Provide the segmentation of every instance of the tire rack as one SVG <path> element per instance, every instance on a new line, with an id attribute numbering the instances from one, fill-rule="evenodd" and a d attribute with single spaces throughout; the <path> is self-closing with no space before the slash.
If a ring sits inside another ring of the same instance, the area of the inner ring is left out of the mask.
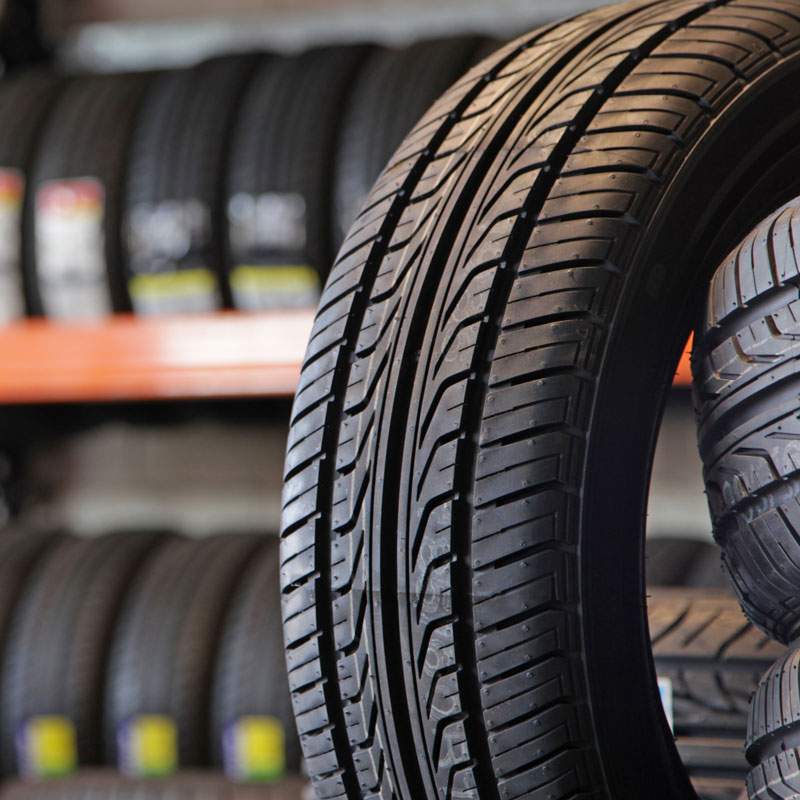
<path id="1" fill-rule="evenodd" d="M 251 314 L 230 311 L 206 315 L 159 318 L 137 318 L 131 315 L 119 315 L 94 322 L 65 324 L 36 319 L 23 320 L 0 330 L 0 404 L 230 398 L 235 397 L 291 397 L 294 393 L 313 319 L 313 310 L 299 310 Z M 676 372 L 675 385 L 690 386 L 689 342 Z"/>

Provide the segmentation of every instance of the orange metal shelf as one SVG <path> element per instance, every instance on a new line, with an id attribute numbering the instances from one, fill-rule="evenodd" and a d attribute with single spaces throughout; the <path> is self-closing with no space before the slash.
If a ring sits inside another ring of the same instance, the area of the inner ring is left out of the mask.
<path id="1" fill-rule="evenodd" d="M 43 320 L 24 320 L 0 330 L 0 403 L 100 402 L 105 401 L 241 397 L 290 397 L 295 391 L 306 346 L 313 322 L 313 310 L 248 314 L 233 312 L 164 318 L 138 318 L 127 314 L 87 323 L 60 323 Z M 687 386 L 692 382 L 689 362 L 690 338 L 675 377 L 675 385 Z"/>
<path id="2" fill-rule="evenodd" d="M 690 358 L 693 338 L 690 336 L 682 356 L 674 378 L 674 385 L 681 386 L 690 386 L 692 381 Z"/>
<path id="3" fill-rule="evenodd" d="M 313 321 L 312 310 L 251 314 L 224 312 L 216 314 L 165 318 L 137 318 L 126 314 L 88 323 L 60 323 L 41 320 L 25 320 L 0 330 L 0 403 L 21 403 L 158 399 L 292 396 L 295 390 L 306 345 Z"/>

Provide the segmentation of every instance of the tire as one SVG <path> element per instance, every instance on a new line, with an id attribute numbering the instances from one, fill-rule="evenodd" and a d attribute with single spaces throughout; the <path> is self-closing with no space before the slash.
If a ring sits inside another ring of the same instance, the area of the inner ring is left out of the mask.
<path id="1" fill-rule="evenodd" d="M 698 559 L 703 558 L 710 549 L 718 557 L 716 549 L 710 544 L 694 539 L 667 536 L 650 538 L 646 542 L 646 569 L 645 578 L 647 586 L 670 587 L 687 585 L 687 577 L 694 567 Z"/>
<path id="2" fill-rule="evenodd" d="M 60 538 L 56 533 L 34 533 L 26 531 L 6 531 L 0 532 L 0 666 L 4 661 L 9 630 L 16 610 L 29 577 L 39 561 Z M 4 774 L 3 763 L 0 759 L 0 774 Z M 2 670 L 0 670 L 0 683 L 2 680 Z"/>
<path id="3" fill-rule="evenodd" d="M 185 771 L 166 779 L 130 779 L 110 770 L 86 770 L 66 779 L 36 783 L 17 781 L 7 783 L 0 792 L 0 800 L 301 800 L 303 784 L 298 778 L 290 778 L 275 784 L 244 785 L 232 783 L 220 775 L 209 771 Z"/>
<path id="4" fill-rule="evenodd" d="M 213 59 L 190 69 L 174 70 L 161 74 L 149 90 L 133 138 L 125 197 L 124 237 L 128 288 L 134 310 L 140 314 L 154 314 L 210 311 L 230 303 L 221 269 L 223 258 L 223 180 L 232 123 L 248 81 L 263 57 L 250 54 Z"/>
<path id="5" fill-rule="evenodd" d="M 319 48 L 293 57 L 277 57 L 263 64 L 254 77 L 233 126 L 226 192 L 227 224 L 227 268 L 235 308 L 246 310 L 315 305 L 334 255 L 330 219 L 333 161 L 342 109 L 352 82 L 369 49 L 361 46 Z"/>
<path id="6" fill-rule="evenodd" d="M 58 318 L 87 318 L 103 316 L 113 311 L 131 310 L 124 281 L 121 248 L 121 205 L 130 135 L 144 94 L 153 77 L 148 74 L 120 74 L 73 78 L 60 95 L 48 119 L 36 150 L 30 181 L 32 212 L 28 215 L 25 233 L 31 245 L 24 250 L 26 285 L 31 313 Z"/>
<path id="7" fill-rule="evenodd" d="M 795 317 L 800 291 L 799 247 L 794 242 L 800 219 L 800 201 L 793 201 L 760 223 L 731 254 L 715 273 L 693 357 L 695 399 L 698 415 L 698 443 L 703 460 L 706 489 L 717 541 L 722 546 L 723 560 L 743 609 L 754 623 L 784 644 L 800 634 L 800 545 L 796 537 L 800 526 L 800 504 L 796 496 L 800 478 L 795 450 L 800 431 L 797 418 L 798 354 L 796 344 L 800 323 Z"/>
<path id="8" fill-rule="evenodd" d="M 22 273 L 23 253 L 23 218 L 30 210 L 30 204 L 26 202 L 26 190 L 36 145 L 49 112 L 65 82 L 63 78 L 42 70 L 32 71 L 4 78 L 0 84 L 0 116 L 4 121 L 0 136 L 0 180 L 2 184 L 3 201 L 0 207 L 0 223 L 2 227 L 4 244 L 0 262 L 0 324 L 26 315 L 26 303 Z"/>
<path id="9" fill-rule="evenodd" d="M 243 716 L 270 716 L 278 719 L 284 728 L 286 770 L 292 774 L 300 771 L 300 747 L 293 716 L 286 668 L 281 624 L 279 583 L 278 536 L 265 542 L 240 581 L 225 619 L 217 655 L 212 705 L 212 751 L 215 765 L 226 765 L 226 772 L 231 773 L 225 759 L 223 744 L 228 727 Z"/>
<path id="10" fill-rule="evenodd" d="M 140 575 L 123 609 L 112 650 L 106 693 L 106 745 L 108 762 L 129 769 L 116 740 L 131 719 L 139 715 L 165 715 L 173 721 L 177 735 L 177 754 L 180 767 L 206 766 L 211 763 L 209 710 L 215 653 L 223 617 L 244 570 L 263 540 L 260 536 L 224 535 L 197 541 L 178 540 L 166 544 Z"/>
<path id="11" fill-rule="evenodd" d="M 797 158 L 799 116 L 785 107 L 800 73 L 800 23 L 784 8 L 680 1 L 606 7 L 514 42 L 461 80 L 430 110 L 393 157 L 342 248 L 323 295 L 295 400 L 285 472 L 282 567 L 284 629 L 295 713 L 307 763 L 320 798 L 449 798 L 688 798 L 693 796 L 659 703 L 643 600 L 643 527 L 647 483 L 661 406 L 713 271 L 745 230 L 796 192 L 798 176 L 785 159 Z M 636 708 L 620 725 L 620 708 Z"/>
<path id="12" fill-rule="evenodd" d="M 49 548 L 48 553 L 29 580 L 9 633 L 2 674 L 2 739 L 4 772 L 19 772 L 15 736 L 20 727 L 33 717 L 54 715 L 66 718 L 74 726 L 79 764 L 101 764 L 103 760 L 102 699 L 110 643 L 120 606 L 135 575 L 164 541 L 163 534 L 135 532 L 90 539 L 66 538 Z"/>
<path id="13" fill-rule="evenodd" d="M 703 551 L 698 556 L 690 567 L 685 578 L 685 585 L 692 587 L 721 590 L 732 594 L 732 588 L 728 576 L 723 567 L 719 548 L 707 544 Z"/>
<path id="14" fill-rule="evenodd" d="M 783 648 L 755 628 L 745 618 L 735 598 L 726 592 L 680 588 L 653 590 L 648 600 L 648 613 L 654 661 L 658 677 L 669 681 L 673 697 L 674 732 L 681 758 L 700 797 L 713 796 L 713 781 L 724 778 L 739 785 L 736 794 L 741 793 L 749 769 L 744 753 L 750 702 L 763 674 L 782 653 Z"/>
<path id="15" fill-rule="evenodd" d="M 381 48 L 372 53 L 359 72 L 344 111 L 336 154 L 333 198 L 335 245 L 337 250 L 366 199 L 373 184 L 403 139 L 435 100 L 474 63 L 472 58 L 482 41 L 474 37 L 453 37 L 420 42 L 401 49 Z"/>
<path id="16" fill-rule="evenodd" d="M 775 663 L 764 676 L 752 703 L 749 723 L 746 756 L 753 768 L 747 778 L 747 786 L 750 800 L 772 800 L 779 797 L 789 800 L 800 797 L 800 750 L 797 739 L 797 731 L 800 724 L 800 716 L 798 671 L 800 667 L 800 648 L 793 644 Z"/>
<path id="17" fill-rule="evenodd" d="M 742 781 L 736 779 L 714 778 L 707 779 L 699 779 L 694 782 L 700 800 L 748 800 L 747 792 L 746 788 L 742 788 Z"/>

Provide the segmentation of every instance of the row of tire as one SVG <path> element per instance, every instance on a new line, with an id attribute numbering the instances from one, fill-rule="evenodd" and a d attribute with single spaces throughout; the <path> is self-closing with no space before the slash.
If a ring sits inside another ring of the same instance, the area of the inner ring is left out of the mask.
<path id="1" fill-rule="evenodd" d="M 236 784 L 212 772 L 187 771 L 168 778 L 156 779 L 135 779 L 123 777 L 111 770 L 85 770 L 69 778 L 35 784 L 22 780 L 9 781 L 0 791 L 1 800 L 302 800 L 308 800 L 307 783 L 297 778 L 288 778 L 276 784 Z"/>
<path id="2" fill-rule="evenodd" d="M 219 57 L 190 68 L 143 74 L 60 76 L 39 71 L 12 77 L 0 82 L 0 113 L 5 121 L 0 137 L 0 320 L 28 313 L 58 318 L 86 318 L 132 309 L 141 314 L 209 311 L 226 305 L 247 310 L 314 305 L 337 248 L 390 154 L 434 99 L 470 66 L 498 46 L 494 40 L 464 37 L 419 43 L 403 49 L 362 46 L 327 47 L 292 56 L 245 54 Z"/>
<path id="3" fill-rule="evenodd" d="M 300 769 L 299 747 L 290 705 L 281 632 L 277 539 L 266 535 L 228 534 L 194 541 L 167 533 L 135 531 L 88 539 L 55 533 L 7 532 L 0 534 L 0 761 L 3 777 L 52 778 L 67 776 L 82 768 L 111 767 L 139 779 L 168 776 L 188 768 L 222 768 L 230 780 L 249 783 L 274 780 Z M 166 784 L 156 782 L 154 790 L 161 791 Z"/>

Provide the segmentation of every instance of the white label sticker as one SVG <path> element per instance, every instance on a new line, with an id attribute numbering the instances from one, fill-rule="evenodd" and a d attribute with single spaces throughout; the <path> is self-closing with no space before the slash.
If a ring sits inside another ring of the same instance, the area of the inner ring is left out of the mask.
<path id="1" fill-rule="evenodd" d="M 273 254 L 295 253 L 304 249 L 307 241 L 306 216 L 306 205 L 304 197 L 297 193 L 265 193 L 258 195 L 238 193 L 230 199 L 228 206 L 229 233 L 232 251 L 240 255 L 239 260 L 250 262 L 257 252 L 265 256 Z"/>
<path id="2" fill-rule="evenodd" d="M 25 185 L 23 175 L 16 169 L 0 168 L 0 324 L 8 322 L 24 315 L 25 309 L 21 273 L 21 218 Z"/>
<path id="3" fill-rule="evenodd" d="M 207 251 L 211 238 L 211 215 L 208 207 L 197 199 L 176 200 L 172 199 L 155 204 L 139 203 L 132 210 L 126 223 L 126 238 L 132 275 L 129 285 L 133 306 L 137 313 L 152 314 L 199 312 L 210 311 L 221 307 L 221 298 L 215 273 L 207 261 Z"/>
<path id="4" fill-rule="evenodd" d="M 664 710 L 670 729 L 674 731 L 673 691 L 672 681 L 668 678 L 662 677 L 657 678 L 658 688 Z"/>
<path id="5" fill-rule="evenodd" d="M 234 303 L 237 308 L 250 311 L 291 307 L 313 307 L 317 303 L 320 293 L 319 277 L 314 267 L 306 263 L 307 225 L 305 199 L 300 193 L 265 193 L 257 195 L 239 192 L 228 201 L 229 242 L 233 264 L 230 279 Z"/>
<path id="6" fill-rule="evenodd" d="M 79 319 L 105 316 L 112 311 L 105 262 L 104 207 L 105 196 L 102 184 L 93 177 L 46 182 L 37 192 L 35 207 L 35 246 L 38 282 L 45 314 L 50 317 L 66 319 Z"/>

